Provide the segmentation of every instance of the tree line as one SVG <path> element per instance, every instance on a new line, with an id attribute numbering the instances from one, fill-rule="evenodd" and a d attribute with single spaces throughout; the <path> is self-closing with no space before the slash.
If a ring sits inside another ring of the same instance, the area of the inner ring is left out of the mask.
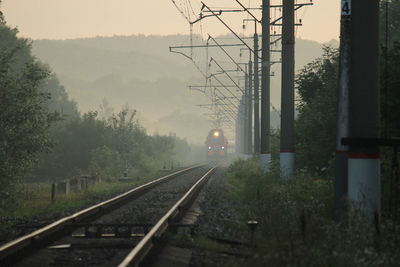
<path id="1" fill-rule="evenodd" d="M 96 110 L 81 115 L 78 111 L 76 103 L 69 98 L 64 88 L 50 68 L 34 57 L 31 52 L 31 41 L 17 36 L 18 32 L 17 28 L 10 28 L 1 13 L 0 18 L 0 183 L 0 208 L 4 208 L 17 197 L 19 183 L 29 181 L 53 181 L 83 174 L 96 174 L 110 179 L 121 176 L 126 169 L 132 176 L 150 172 L 160 168 L 167 162 L 185 158 L 191 149 L 186 141 L 173 135 L 165 136 L 158 135 L 150 136 L 135 118 L 136 111 L 125 106 L 119 113 L 100 116 Z"/>

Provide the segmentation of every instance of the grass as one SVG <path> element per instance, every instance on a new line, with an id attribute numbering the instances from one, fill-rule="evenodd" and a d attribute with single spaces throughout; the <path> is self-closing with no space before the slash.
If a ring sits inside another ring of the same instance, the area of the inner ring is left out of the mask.
<path id="1" fill-rule="evenodd" d="M 229 248 L 228 247 L 221 244 L 216 241 L 213 240 L 203 236 L 193 236 L 195 237 L 190 236 L 187 232 L 180 232 L 180 233 L 173 235 L 169 236 L 169 238 L 170 242 L 177 246 L 195 248 L 201 250 L 207 250 L 217 252 L 225 251 Z"/>
<path id="2" fill-rule="evenodd" d="M 228 248 L 230 247 L 221 244 L 211 239 L 207 238 L 203 236 L 196 236 L 193 241 L 193 247 L 201 250 L 205 250 L 217 252 L 224 252 L 230 249 Z"/>
<path id="3" fill-rule="evenodd" d="M 332 221 L 333 202 L 333 185 L 331 179 L 324 177 L 318 177 L 305 173 L 298 173 L 293 181 L 287 182 L 279 178 L 278 166 L 275 165 L 270 173 L 264 174 L 258 170 L 258 163 L 255 159 L 248 161 L 236 161 L 230 168 L 227 174 L 228 180 L 234 187 L 232 198 L 236 203 L 240 210 L 243 220 L 255 220 L 259 222 L 255 237 L 257 245 L 253 252 L 254 257 L 249 260 L 247 265 L 254 266 L 398 266 L 400 255 L 398 248 L 400 244 L 400 224 L 385 219 L 380 225 L 375 225 L 356 213 L 349 214 L 348 218 L 338 223 Z"/>
<path id="4" fill-rule="evenodd" d="M 168 174 L 164 171 L 160 171 L 155 173 L 142 176 L 131 181 L 122 181 L 115 179 L 110 179 L 90 186 L 87 190 L 83 190 L 79 192 L 71 193 L 67 195 L 57 194 L 54 203 L 51 203 L 51 183 L 37 183 L 21 185 L 18 194 L 18 201 L 9 206 L 5 209 L 0 209 L 0 217 L 23 217 L 28 219 L 33 218 L 51 218 L 63 216 L 65 213 L 77 210 L 87 206 L 107 199 L 118 194 L 126 191 L 130 189 L 135 185 L 151 179 L 151 177 L 162 176 Z M 13 222 L 7 224 L 1 225 L 1 228 L 12 226 Z"/>

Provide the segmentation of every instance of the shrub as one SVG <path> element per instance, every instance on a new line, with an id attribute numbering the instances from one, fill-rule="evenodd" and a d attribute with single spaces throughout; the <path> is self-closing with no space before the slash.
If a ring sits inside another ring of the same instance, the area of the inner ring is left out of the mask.
<path id="1" fill-rule="evenodd" d="M 400 225 L 388 220 L 376 225 L 366 222 L 365 218 L 353 213 L 349 214 L 347 220 L 337 223 L 332 220 L 333 202 L 333 185 L 330 179 L 311 175 L 304 172 L 296 174 L 296 178 L 289 182 L 279 178 L 278 166 L 274 165 L 273 169 L 270 173 L 264 174 L 259 171 L 257 159 L 247 161 L 237 161 L 228 170 L 227 177 L 234 188 L 232 196 L 238 206 L 244 221 L 251 220 L 257 220 L 259 224 L 256 234 L 257 247 L 254 251 L 253 258 L 249 259 L 248 266 L 395 266 L 400 259 L 397 249 L 400 244 Z"/>

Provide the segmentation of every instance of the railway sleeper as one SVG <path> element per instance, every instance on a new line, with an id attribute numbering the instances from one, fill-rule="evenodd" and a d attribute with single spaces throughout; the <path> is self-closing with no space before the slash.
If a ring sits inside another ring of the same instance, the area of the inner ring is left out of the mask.
<path id="1" fill-rule="evenodd" d="M 150 230 L 153 226 L 153 224 L 145 223 L 133 223 L 127 224 L 123 223 L 103 224 L 105 223 L 95 224 L 90 223 L 86 224 L 79 223 L 81 224 L 73 224 L 69 226 L 75 229 L 71 233 L 72 237 L 81 238 L 121 238 L 142 237 L 146 235 Z M 172 232 L 177 232 L 181 228 L 189 229 L 191 233 L 194 231 L 194 224 L 181 224 L 173 223 L 169 225 Z"/>

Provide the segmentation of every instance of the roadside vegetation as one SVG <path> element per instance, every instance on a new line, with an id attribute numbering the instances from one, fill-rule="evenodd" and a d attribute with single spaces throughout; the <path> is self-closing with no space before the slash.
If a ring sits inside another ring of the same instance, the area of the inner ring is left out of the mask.
<path id="1" fill-rule="evenodd" d="M 326 46 L 323 56 L 305 66 L 298 74 L 296 80 L 298 99 L 297 105 L 298 115 L 295 126 L 296 132 L 296 176 L 291 182 L 280 178 L 279 162 L 274 160 L 272 171 L 264 175 L 259 169 L 257 158 L 246 161 L 241 160 L 232 164 L 227 174 L 228 179 L 233 186 L 232 198 L 236 201 L 244 222 L 256 219 L 259 223 L 256 233 L 256 245 L 247 266 L 397 266 L 400 259 L 399 249 L 400 243 L 400 203 L 398 197 L 399 193 L 399 162 L 398 151 L 388 148 L 381 148 L 382 215 L 372 223 L 354 212 L 349 212 L 339 221 L 333 221 L 333 196 L 334 166 L 336 138 L 338 71 L 338 50 Z M 400 8 L 400 1 L 390 1 L 388 5 L 389 9 L 389 30 L 387 56 L 385 56 L 386 45 L 382 42 L 381 65 L 381 114 L 382 138 L 398 137 L 400 133 L 400 67 L 400 19 L 397 12 Z M 272 147 L 279 147 L 279 139 L 272 138 Z M 385 22 L 381 20 L 382 36 L 385 32 Z M 386 10 L 382 8 L 383 19 Z"/>
<path id="2" fill-rule="evenodd" d="M 264 174 L 258 171 L 258 160 L 237 161 L 230 167 L 227 176 L 234 189 L 231 196 L 236 202 L 244 222 L 251 220 L 258 220 L 258 226 L 255 232 L 255 242 L 256 246 L 246 264 L 250 266 L 397 266 L 400 259 L 398 248 L 400 244 L 399 224 L 390 219 L 374 224 L 368 223 L 356 214 L 349 214 L 348 218 L 338 222 L 332 221 L 333 207 L 333 187 L 331 178 L 317 176 L 304 172 L 297 172 L 295 180 L 287 182 L 279 178 L 279 170 L 277 165 L 269 174 Z"/>

